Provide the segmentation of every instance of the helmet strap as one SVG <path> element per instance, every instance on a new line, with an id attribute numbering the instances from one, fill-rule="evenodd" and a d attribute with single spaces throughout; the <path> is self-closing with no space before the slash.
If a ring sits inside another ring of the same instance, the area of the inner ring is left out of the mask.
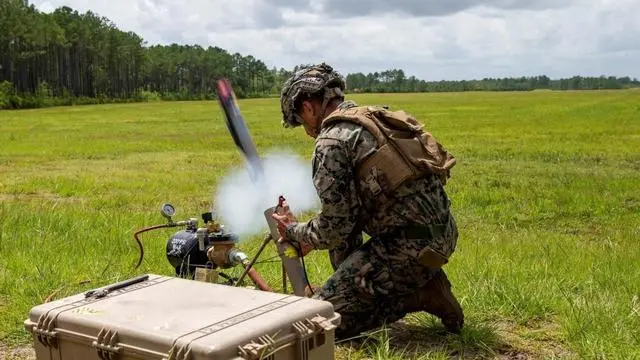
<path id="1" fill-rule="evenodd" d="M 323 101 L 321 109 L 316 118 L 316 124 L 320 124 L 326 115 L 326 109 L 330 100 L 339 97 L 343 97 L 343 95 L 339 88 L 325 88 L 325 93 L 324 91 Z"/>
<path id="2" fill-rule="evenodd" d="M 311 135 L 315 138 L 319 134 L 319 130 L 321 127 L 321 121 L 325 118 L 328 104 L 332 99 L 342 97 L 344 96 L 339 88 L 325 88 L 323 99 L 319 113 L 315 116 L 315 125 L 306 124 L 306 127 L 311 131 Z M 304 120 L 298 115 L 294 113 L 294 116 L 300 124 L 305 124 Z"/>

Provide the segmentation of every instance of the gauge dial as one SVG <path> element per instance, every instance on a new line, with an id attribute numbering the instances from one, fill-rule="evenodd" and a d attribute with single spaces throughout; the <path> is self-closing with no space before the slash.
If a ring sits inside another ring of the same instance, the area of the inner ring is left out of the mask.
<path id="1" fill-rule="evenodd" d="M 162 215 L 169 218 L 175 215 L 175 209 L 172 204 L 166 203 L 164 204 L 163 204 L 161 209 Z"/>

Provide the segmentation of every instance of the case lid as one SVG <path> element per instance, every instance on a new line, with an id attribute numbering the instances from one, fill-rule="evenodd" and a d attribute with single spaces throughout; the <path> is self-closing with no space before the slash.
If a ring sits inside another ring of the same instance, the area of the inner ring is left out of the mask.
<path id="1" fill-rule="evenodd" d="M 146 280 L 112 292 L 101 298 L 87 297 L 83 293 L 33 307 L 24 327 L 54 347 L 62 339 L 71 337 L 82 339 L 105 351 L 135 354 L 147 358 L 191 359 L 208 358 L 232 359 L 240 355 L 244 358 L 251 358 L 263 350 L 334 329 L 339 322 L 339 315 L 334 313 L 332 303 L 302 297 L 150 274 Z"/>

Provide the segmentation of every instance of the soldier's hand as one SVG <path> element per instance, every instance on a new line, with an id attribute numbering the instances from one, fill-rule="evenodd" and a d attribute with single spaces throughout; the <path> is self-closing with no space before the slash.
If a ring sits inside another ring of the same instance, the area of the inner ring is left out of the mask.
<path id="1" fill-rule="evenodd" d="M 286 238 L 286 231 L 288 226 L 293 225 L 297 223 L 297 219 L 296 218 L 291 211 L 288 203 L 286 200 L 282 202 L 282 206 L 277 206 L 276 210 L 272 216 L 272 218 L 276 220 L 278 228 L 279 234 L 280 232 L 281 237 Z"/>
<path id="2" fill-rule="evenodd" d="M 278 231 L 281 237 L 278 239 L 278 243 L 282 243 L 287 242 L 287 238 L 286 233 L 288 226 L 297 224 L 297 220 L 295 216 L 291 211 L 288 203 L 286 200 L 282 202 L 282 206 L 277 206 L 276 211 L 272 216 L 273 219 L 275 219 L 278 225 Z M 307 255 L 314 248 L 309 244 L 303 241 L 304 242 L 296 242 L 296 244 L 291 244 L 298 248 L 299 248 L 302 255 L 303 256 Z"/>

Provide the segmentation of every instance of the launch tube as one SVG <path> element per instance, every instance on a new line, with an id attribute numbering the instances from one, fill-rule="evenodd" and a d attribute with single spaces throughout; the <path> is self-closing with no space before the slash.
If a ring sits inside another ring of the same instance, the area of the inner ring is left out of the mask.
<path id="1" fill-rule="evenodd" d="M 278 253 L 285 268 L 285 270 L 292 285 L 295 295 L 300 296 L 305 296 L 305 289 L 308 283 L 301 263 L 296 250 L 291 244 L 278 242 L 280 235 L 277 228 L 277 224 L 276 220 L 272 218 L 272 214 L 274 214 L 276 207 L 267 208 L 264 212 L 265 217 L 270 229 L 271 236 L 277 247 Z"/>

